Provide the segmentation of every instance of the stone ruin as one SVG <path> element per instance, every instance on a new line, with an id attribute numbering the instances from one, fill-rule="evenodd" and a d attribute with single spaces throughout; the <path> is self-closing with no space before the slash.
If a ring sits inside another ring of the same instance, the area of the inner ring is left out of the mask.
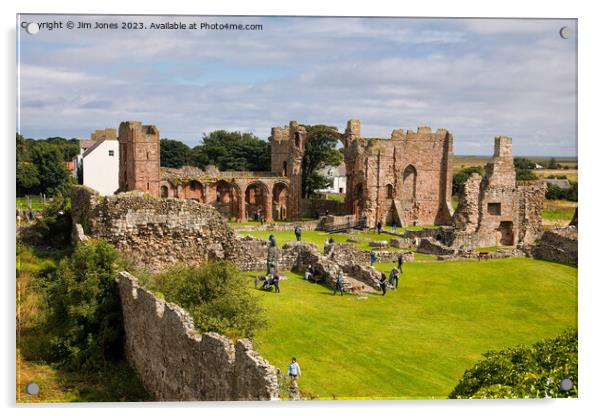
<path id="1" fill-rule="evenodd" d="M 500 246 L 530 246 L 537 240 L 543 231 L 543 226 L 541 217 L 546 189 L 546 181 L 516 181 L 512 152 L 512 138 L 499 136 L 495 140 L 494 154 L 487 164 L 484 178 L 474 172 L 467 181 L 452 220 L 453 230 L 447 243 L 450 247 L 468 250 L 479 247 Z"/>
<path id="2" fill-rule="evenodd" d="M 187 312 L 178 306 L 160 299 L 139 285 L 135 277 L 122 271 L 117 278 L 122 307 L 125 333 L 125 352 L 128 360 L 139 375 L 146 389 L 158 401 L 240 400 L 268 400 L 279 398 L 277 369 L 255 352 L 250 341 L 243 339 L 234 342 L 226 336 L 211 332 L 199 334 L 195 330 L 193 320 Z"/>
<path id="3" fill-rule="evenodd" d="M 271 134 L 271 172 L 222 172 L 213 167 L 202 170 L 197 168 L 165 169 L 160 167 L 160 137 L 158 127 L 135 121 L 122 122 L 119 127 L 120 161 L 119 183 L 121 192 L 136 191 L 146 192 L 157 198 L 193 199 L 214 206 L 227 218 L 243 221 L 259 210 L 265 220 L 299 220 L 302 216 L 301 183 L 302 177 L 302 164 L 306 143 L 319 134 L 327 134 L 337 138 L 343 145 L 347 188 L 344 207 L 331 211 L 353 216 L 357 220 L 363 219 L 367 226 L 374 227 L 378 221 L 403 226 L 425 224 L 450 224 L 452 215 L 451 200 L 453 137 L 447 130 L 441 129 L 434 132 L 428 127 L 419 127 L 416 131 L 399 129 L 393 131 L 390 138 L 366 138 L 361 136 L 359 120 L 349 120 L 344 134 L 330 127 L 308 131 L 296 121 L 290 121 L 288 128 L 274 127 Z"/>

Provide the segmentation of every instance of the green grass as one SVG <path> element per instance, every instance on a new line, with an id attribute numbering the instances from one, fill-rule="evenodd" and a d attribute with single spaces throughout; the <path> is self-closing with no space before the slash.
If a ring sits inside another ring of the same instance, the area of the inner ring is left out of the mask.
<path id="1" fill-rule="evenodd" d="M 330 290 L 323 286 L 309 283 L 294 273 L 285 273 L 288 279 L 281 281 L 281 294 L 256 291 L 268 313 L 269 328 L 257 334 L 255 344 L 260 353 L 274 365 L 285 370 L 292 356 L 296 356 L 302 369 L 299 385 L 302 392 L 308 392 L 322 399 L 397 398 L 443 398 L 447 396 L 466 370 L 482 358 L 482 353 L 520 344 L 530 344 L 543 338 L 555 336 L 567 327 L 577 325 L 577 269 L 569 266 L 525 258 L 514 258 L 484 262 L 458 262 L 406 263 L 398 291 L 389 291 L 386 296 L 370 295 L 363 301 L 352 295 L 332 296 Z M 389 271 L 393 264 L 378 264 L 377 269 Z"/>
<path id="2" fill-rule="evenodd" d="M 348 243 L 349 235 L 338 233 L 330 234 L 326 232 L 311 230 L 303 230 L 301 241 L 312 243 L 317 246 L 320 251 L 324 246 L 324 242 L 332 237 L 338 243 Z M 269 236 L 273 234 L 276 239 L 279 246 L 281 246 L 287 242 L 296 241 L 293 229 L 284 231 L 241 231 L 238 233 L 242 236 L 248 235 L 267 240 Z M 355 232 L 352 234 L 360 240 L 355 244 L 360 250 L 375 250 L 375 248 L 369 246 L 369 240 L 376 240 L 389 241 L 393 236 L 386 234 L 378 234 L 374 231 L 368 231 L 364 232 Z M 385 250 L 398 250 L 400 249 L 390 247 Z"/>
<path id="3" fill-rule="evenodd" d="M 44 207 L 42 200 L 39 195 L 31 195 L 26 197 L 16 197 L 16 207 L 23 210 L 27 210 L 29 206 L 28 197 L 31 204 L 32 210 L 40 210 Z M 47 203 L 49 200 L 47 198 Z"/>

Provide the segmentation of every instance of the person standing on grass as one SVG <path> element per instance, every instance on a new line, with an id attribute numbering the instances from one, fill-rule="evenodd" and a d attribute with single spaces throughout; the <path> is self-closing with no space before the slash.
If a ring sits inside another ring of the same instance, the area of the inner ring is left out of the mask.
<path id="1" fill-rule="evenodd" d="M 294 230 L 294 235 L 295 233 L 296 239 L 297 241 L 301 241 L 301 237 L 302 233 L 301 227 L 297 225 Z"/>
<path id="2" fill-rule="evenodd" d="M 372 251 L 370 254 L 370 265 L 373 266 L 374 266 L 374 262 L 375 263 L 377 258 L 375 253 Z"/>
<path id="3" fill-rule="evenodd" d="M 380 234 L 382 230 L 382 223 L 383 222 L 379 221 L 377 223 L 377 233 Z"/>
<path id="4" fill-rule="evenodd" d="M 313 268 L 311 264 L 310 264 L 307 269 L 305 273 L 305 279 L 308 280 L 313 280 Z"/>
<path id="5" fill-rule="evenodd" d="M 279 282 L 281 277 L 280 277 L 279 273 L 275 273 L 274 277 L 273 278 L 273 283 L 275 291 L 275 293 L 280 293 Z"/>
<path id="6" fill-rule="evenodd" d="M 392 230 L 394 234 L 395 233 L 397 232 L 397 226 L 395 222 L 392 226 Z"/>
<path id="7" fill-rule="evenodd" d="M 390 274 L 389 281 L 390 285 L 396 289 L 398 288 L 399 275 L 399 271 L 395 268 L 393 268 Z"/>
<path id="8" fill-rule="evenodd" d="M 400 273 L 404 272 L 403 271 L 402 268 L 404 260 L 403 258 L 403 254 L 401 252 L 398 256 L 397 261 L 397 268 Z"/>
<path id="9" fill-rule="evenodd" d="M 343 291 L 344 279 L 343 272 L 341 271 L 339 271 L 335 281 L 335 288 L 333 294 L 334 295 L 336 295 L 337 291 L 339 291 L 342 297 L 343 295 Z"/>
<path id="10" fill-rule="evenodd" d="M 384 296 L 386 295 L 387 287 L 386 276 L 384 272 L 381 272 L 380 286 L 382 291 L 382 296 Z"/>
<path id="11" fill-rule="evenodd" d="M 291 363 L 289 364 L 288 369 L 288 376 L 292 378 L 292 384 L 295 388 L 297 385 L 297 379 L 301 374 L 300 366 L 299 365 L 295 357 L 292 357 Z"/>

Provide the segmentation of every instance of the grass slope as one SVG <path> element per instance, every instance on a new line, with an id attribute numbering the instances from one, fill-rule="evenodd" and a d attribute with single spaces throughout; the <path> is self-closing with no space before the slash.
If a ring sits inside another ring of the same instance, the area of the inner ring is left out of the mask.
<path id="1" fill-rule="evenodd" d="M 259 333 L 255 341 L 257 349 L 273 364 L 285 370 L 291 356 L 296 356 L 302 368 L 300 389 L 324 399 L 403 398 L 446 397 L 467 369 L 480 359 L 483 352 L 523 343 L 528 344 L 557 334 L 566 328 L 577 324 L 577 269 L 559 264 L 523 258 L 481 262 L 409 263 L 405 265 L 398 291 L 389 291 L 386 296 L 371 295 L 362 301 L 353 295 L 333 296 L 327 287 L 306 282 L 299 276 L 290 272 L 281 284 L 282 294 L 257 292 L 269 313 L 269 328 Z M 378 268 L 389 271 L 393 264 L 382 264 Z"/>

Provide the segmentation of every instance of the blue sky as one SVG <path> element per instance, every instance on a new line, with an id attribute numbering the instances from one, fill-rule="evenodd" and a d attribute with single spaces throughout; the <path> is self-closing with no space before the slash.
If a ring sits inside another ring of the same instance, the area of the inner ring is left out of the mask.
<path id="1" fill-rule="evenodd" d="M 21 20 L 39 22 L 56 20 L 159 23 L 167 21 L 263 24 L 263 31 L 204 31 L 42 30 L 33 36 L 20 29 L 19 60 L 19 131 L 27 137 L 40 138 L 55 136 L 86 138 L 95 128 L 116 127 L 122 120 L 138 120 L 158 126 L 162 137 L 176 138 L 194 147 L 205 133 L 218 129 L 251 132 L 266 140 L 272 126 L 286 125 L 292 118 L 307 124 L 329 124 L 344 129 L 347 119 L 356 118 L 362 120 L 362 134 L 367 137 L 389 137 L 394 128 L 414 129 L 422 125 L 448 129 L 454 136 L 455 154 L 491 154 L 495 135 L 512 135 L 516 155 L 576 155 L 576 20 L 557 20 L 244 17 L 196 17 L 40 16 L 24 15 Z M 573 36 L 568 41 L 559 37 L 559 29 L 565 25 L 573 29 Z"/>

